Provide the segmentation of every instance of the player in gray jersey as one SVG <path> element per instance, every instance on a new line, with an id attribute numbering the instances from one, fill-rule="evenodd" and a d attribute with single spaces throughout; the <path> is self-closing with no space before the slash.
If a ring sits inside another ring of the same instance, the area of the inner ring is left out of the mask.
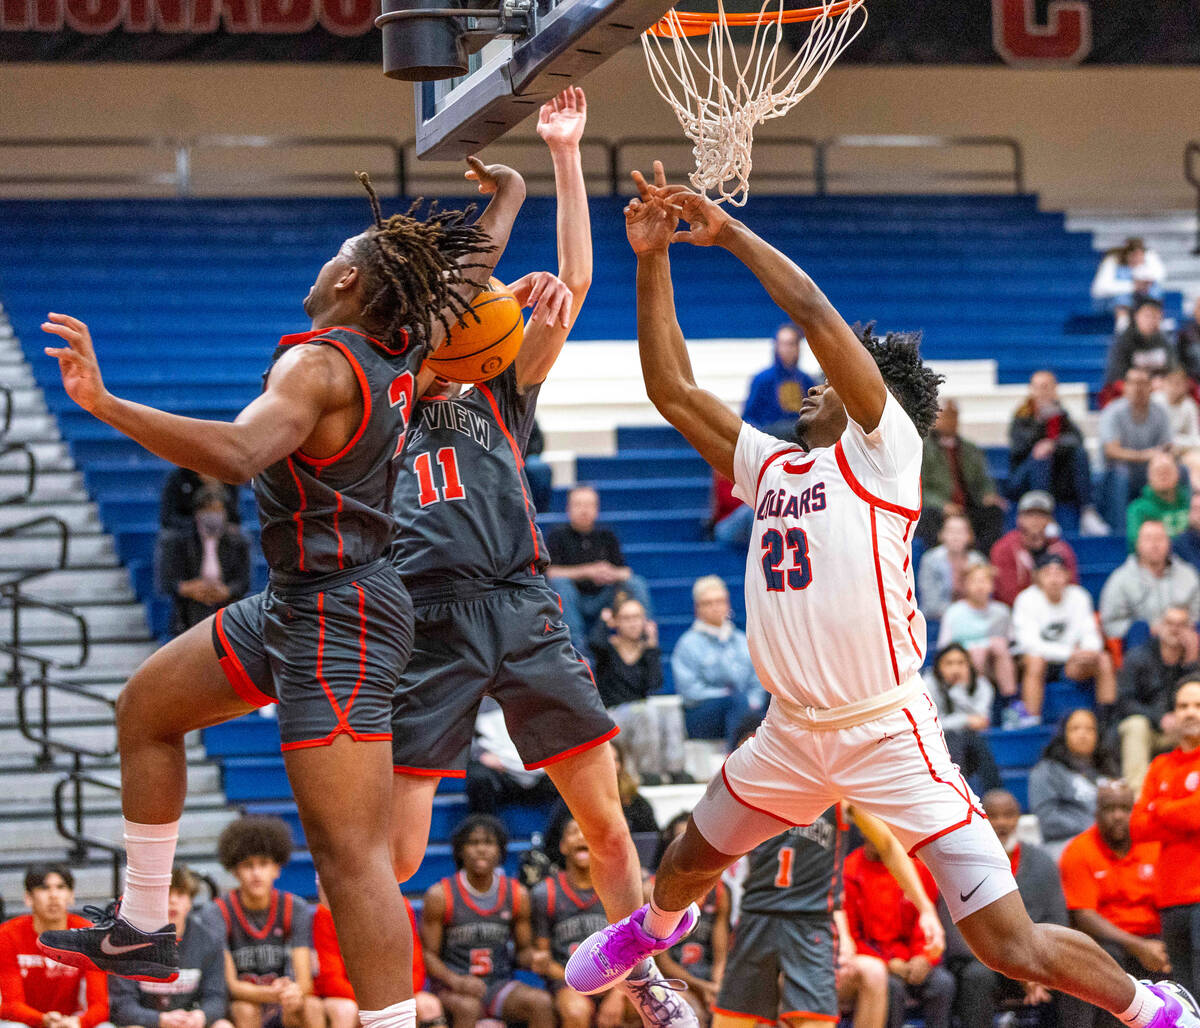
<path id="1" fill-rule="evenodd" d="M 344 243 L 320 271 L 303 303 L 312 331 L 283 341 L 261 393 L 231 424 L 181 417 L 117 398 L 106 390 L 86 324 L 53 313 L 43 327 L 65 343 L 46 352 L 58 360 L 65 388 L 76 403 L 169 462 L 233 483 L 255 478 L 272 581 L 263 595 L 206 620 L 164 646 L 135 673 L 116 705 L 128 865 L 123 898 L 91 928 L 46 934 L 41 945 L 59 961 L 124 976 L 171 980 L 179 970 L 174 926 L 166 925 L 168 885 L 186 787 L 185 735 L 235 717 L 277 698 L 285 764 L 314 860 L 324 880 L 364 1028 L 401 1028 L 412 1023 L 411 930 L 392 872 L 386 835 L 391 797 L 390 708 L 396 677 L 406 658 L 411 609 L 400 578 L 386 559 L 394 464 L 414 400 L 433 379 L 419 364 L 467 305 L 499 257 L 524 196 L 524 182 L 512 169 L 471 165 L 497 185 L 493 202 L 474 225 L 464 212 L 414 209 L 384 219 L 367 180 L 375 223 Z"/>
<path id="2" fill-rule="evenodd" d="M 422 396 L 396 487 L 397 537 L 392 556 L 412 594 L 416 617 L 413 653 L 396 693 L 393 715 L 395 783 L 393 853 L 397 878 L 404 882 L 416 872 L 424 855 L 438 778 L 464 776 L 476 712 L 484 695 L 492 695 L 503 709 L 509 733 L 528 769 L 545 768 L 589 841 L 595 886 L 609 918 L 621 918 L 641 905 L 641 868 L 622 813 L 612 756 L 604 743 L 618 732 L 599 699 L 589 668 L 573 647 L 557 596 L 544 577 L 547 558 L 522 463 L 539 389 L 558 356 L 590 285 L 592 266 L 590 226 L 579 148 L 586 117 L 583 90 L 569 89 L 542 108 L 537 129 L 552 151 L 558 199 L 559 280 L 540 272 L 515 285 L 521 298 L 549 308 L 545 316 L 536 308 L 513 366 L 497 378 L 469 387 L 446 387 Z M 672 991 L 657 987 L 662 978 L 651 961 L 639 966 L 627 990 L 648 1025 L 689 1018 L 691 1011 Z M 493 184 L 480 178 L 482 193 Z"/>

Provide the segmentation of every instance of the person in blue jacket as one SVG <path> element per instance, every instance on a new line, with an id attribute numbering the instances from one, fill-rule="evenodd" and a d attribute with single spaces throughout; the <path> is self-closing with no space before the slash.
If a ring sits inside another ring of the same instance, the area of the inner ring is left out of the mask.
<path id="1" fill-rule="evenodd" d="M 767 431 L 777 422 L 786 421 L 788 426 L 785 434 L 789 436 L 804 397 L 814 384 L 813 380 L 798 367 L 803 335 L 801 329 L 792 322 L 785 322 L 776 331 L 774 338 L 774 363 L 752 378 L 742 418 L 755 427 Z"/>

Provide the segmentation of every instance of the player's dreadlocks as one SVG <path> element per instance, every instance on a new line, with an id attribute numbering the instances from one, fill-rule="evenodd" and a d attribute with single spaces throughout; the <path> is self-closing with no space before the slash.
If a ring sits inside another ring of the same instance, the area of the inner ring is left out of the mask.
<path id="1" fill-rule="evenodd" d="M 944 377 L 926 366 L 920 356 L 921 333 L 888 333 L 881 338 L 873 334 L 874 322 L 864 326 L 857 324 L 852 328 L 875 360 L 887 387 L 891 391 L 914 424 L 923 439 L 930 432 L 939 412 L 938 388 Z"/>
<path id="2" fill-rule="evenodd" d="M 450 325 L 445 312 L 449 311 L 459 323 L 471 307 L 457 292 L 464 285 L 483 286 L 467 277 L 467 270 L 489 265 L 464 261 L 495 249 L 486 231 L 476 224 L 467 224 L 477 208 L 473 205 L 464 210 L 439 210 L 436 201 L 430 204 L 424 220 L 414 216 L 424 200 L 417 198 L 404 213 L 383 218 L 378 197 L 365 171 L 355 174 L 368 193 L 375 222 L 356 242 L 353 256 L 363 278 L 365 300 L 363 319 L 383 322 L 385 336 L 390 339 L 407 330 L 417 343 L 426 343 L 431 339 L 435 318 L 448 333 Z"/>

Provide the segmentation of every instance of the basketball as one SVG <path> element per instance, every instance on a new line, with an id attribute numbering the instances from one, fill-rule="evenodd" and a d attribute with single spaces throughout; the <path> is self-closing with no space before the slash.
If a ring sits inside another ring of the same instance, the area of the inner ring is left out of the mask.
<path id="1" fill-rule="evenodd" d="M 471 305 L 471 313 L 465 314 L 461 323 L 452 326 L 447 340 L 427 360 L 427 366 L 442 378 L 453 382 L 469 384 L 493 378 L 507 368 L 514 360 L 522 344 L 524 324 L 520 304 L 512 293 L 497 278 L 491 278 L 486 289 L 480 292 Z"/>

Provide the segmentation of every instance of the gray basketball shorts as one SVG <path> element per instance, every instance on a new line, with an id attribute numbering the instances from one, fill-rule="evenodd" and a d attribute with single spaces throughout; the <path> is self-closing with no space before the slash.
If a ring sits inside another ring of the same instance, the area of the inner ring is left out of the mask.
<path id="1" fill-rule="evenodd" d="M 572 645 L 568 628 L 563 624 L 557 595 L 540 576 L 523 583 L 460 583 L 429 603 L 421 591 L 415 601 L 415 635 L 411 657 L 400 678 L 392 706 L 393 765 L 397 773 L 464 778 L 478 708 L 485 694 L 494 697 L 502 708 L 509 733 L 527 770 L 542 768 L 614 738 L 618 730 L 602 704 L 589 666 Z"/>
<path id="2" fill-rule="evenodd" d="M 390 740 L 391 705 L 399 670 L 407 661 L 413 634 L 412 605 L 399 574 L 388 560 L 382 560 L 327 576 L 301 587 L 277 588 L 273 586 L 217 611 L 212 628 L 213 643 L 221 666 L 235 693 L 257 708 L 277 701 L 282 750 L 329 744 L 341 734 L 360 741 Z"/>
<path id="3" fill-rule="evenodd" d="M 799 915 L 756 913 L 743 910 L 733 936 L 714 1012 L 772 1023 L 784 1017 L 837 1021 L 838 1005 L 835 976 L 836 958 L 835 929 L 831 918 Z"/>

